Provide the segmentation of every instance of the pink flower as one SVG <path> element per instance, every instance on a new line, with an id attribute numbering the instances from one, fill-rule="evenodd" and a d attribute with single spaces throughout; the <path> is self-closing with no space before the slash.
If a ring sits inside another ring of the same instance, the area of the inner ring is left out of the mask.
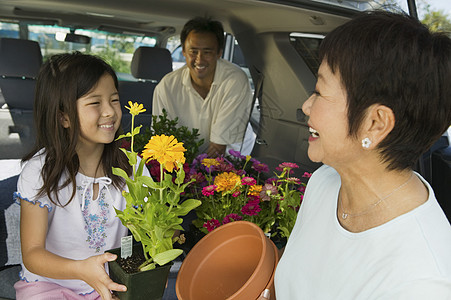
<path id="1" fill-rule="evenodd" d="M 245 215 L 250 215 L 248 216 L 257 215 L 259 214 L 257 213 L 261 211 L 261 208 L 257 201 L 249 201 L 241 210 L 241 212 Z"/>
<path id="2" fill-rule="evenodd" d="M 223 225 L 231 222 L 236 221 L 242 220 L 242 216 L 239 215 L 234 213 L 232 213 L 230 214 L 225 217 L 224 217 L 223 221 Z"/>
<path id="3" fill-rule="evenodd" d="M 309 178 L 312 176 L 312 173 L 306 172 L 302 175 L 302 177 Z"/>
<path id="4" fill-rule="evenodd" d="M 288 174 L 292 174 L 295 172 L 291 169 L 299 168 L 299 166 L 297 164 L 288 162 L 285 162 L 280 164 L 278 165 L 280 166 L 276 167 L 276 170 L 281 172 L 285 170 L 287 170 Z"/>
<path id="5" fill-rule="evenodd" d="M 252 186 L 256 184 L 256 180 L 254 178 L 250 177 L 244 177 L 242 180 L 242 185 L 247 185 Z"/>
<path id="6" fill-rule="evenodd" d="M 306 188 L 304 185 L 302 185 L 298 188 L 298 192 L 299 191 L 302 193 L 304 193 Z"/>
<path id="7" fill-rule="evenodd" d="M 240 191 L 236 191 L 231 195 L 236 198 L 237 197 L 242 193 Z"/>
<path id="8" fill-rule="evenodd" d="M 209 196 L 213 195 L 217 187 L 216 185 L 211 185 L 204 187 L 202 190 L 202 194 L 205 196 Z"/>
<path id="9" fill-rule="evenodd" d="M 253 169 L 259 173 L 267 173 L 269 172 L 269 168 L 266 164 L 262 163 L 257 160 L 254 159 L 253 162 L 252 169 Z"/>
<path id="10" fill-rule="evenodd" d="M 295 177 L 290 177 L 286 179 L 287 181 L 297 184 L 301 184 L 301 183 L 300 179 L 299 179 Z"/>
<path id="11" fill-rule="evenodd" d="M 260 193 L 260 197 L 261 201 L 270 201 L 272 195 L 276 195 L 277 193 L 277 187 L 272 184 L 268 183 L 266 183 L 263 187 L 261 192 Z"/>
<path id="12" fill-rule="evenodd" d="M 286 162 L 279 164 L 279 168 L 283 169 L 284 168 L 288 168 L 292 169 L 295 168 L 299 168 L 299 166 L 297 164 L 289 162 Z"/>
<path id="13" fill-rule="evenodd" d="M 219 227 L 221 225 L 219 221 L 216 219 L 211 219 L 203 224 L 203 227 L 207 229 L 209 233 L 210 232 L 214 230 L 214 229 Z"/>

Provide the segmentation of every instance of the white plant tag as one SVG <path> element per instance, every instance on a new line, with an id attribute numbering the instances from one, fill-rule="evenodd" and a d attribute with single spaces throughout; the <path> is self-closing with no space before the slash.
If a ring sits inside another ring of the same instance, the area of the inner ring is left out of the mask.
<path id="1" fill-rule="evenodd" d="M 121 238 L 121 258 L 125 259 L 126 258 L 132 255 L 132 236 L 130 235 Z"/>

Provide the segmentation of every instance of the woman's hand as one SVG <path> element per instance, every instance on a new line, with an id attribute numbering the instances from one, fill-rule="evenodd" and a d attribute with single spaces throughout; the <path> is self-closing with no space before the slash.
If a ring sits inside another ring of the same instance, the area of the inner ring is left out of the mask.
<path id="1" fill-rule="evenodd" d="M 81 261 L 78 271 L 81 279 L 87 283 L 97 291 L 103 300 L 109 300 L 114 299 L 110 291 L 119 291 L 124 292 L 127 290 L 126 286 L 113 282 L 108 275 L 105 270 L 104 266 L 107 262 L 116 260 L 117 255 L 109 253 L 105 253 L 100 255 L 94 256 Z"/>

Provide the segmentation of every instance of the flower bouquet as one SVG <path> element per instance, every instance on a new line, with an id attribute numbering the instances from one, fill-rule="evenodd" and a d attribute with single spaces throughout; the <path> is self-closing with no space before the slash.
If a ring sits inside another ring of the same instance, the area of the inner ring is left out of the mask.
<path id="1" fill-rule="evenodd" d="M 121 221 L 131 232 L 136 241 L 141 242 L 145 260 L 139 268 L 140 271 L 151 270 L 159 266 L 165 265 L 173 260 L 183 252 L 181 249 L 174 249 L 173 244 L 180 238 L 173 235 L 178 230 L 184 230 L 181 226 L 183 216 L 201 204 L 199 200 L 187 199 L 182 202 L 180 196 L 192 181 L 185 182 L 185 173 L 182 166 L 185 161 L 183 144 L 177 141 L 173 136 L 159 135 L 150 138 L 141 155 L 143 160 L 138 164 L 138 155 L 133 148 L 134 138 L 139 134 L 141 126 L 134 128 L 134 117 L 145 110 L 142 105 L 129 102 L 130 107 L 126 107 L 132 116 L 132 126 L 131 131 L 124 135 L 119 136 L 118 140 L 125 137 L 131 138 L 131 151 L 120 148 L 127 156 L 134 173 L 129 177 L 125 171 L 119 168 L 113 168 L 113 173 L 124 178 L 129 192 L 122 192 L 126 200 L 126 208 L 122 211 L 116 209 L 117 216 Z M 142 175 L 145 167 L 145 162 L 152 159 L 158 160 L 160 168 L 160 180 L 156 181 L 150 176 Z M 175 177 L 171 174 L 175 172 Z"/>
<path id="2" fill-rule="evenodd" d="M 293 163 L 281 163 L 277 169 L 280 173 L 275 173 L 275 177 L 269 178 L 266 174 L 270 172 L 268 166 L 249 156 L 243 156 L 238 151 L 230 150 L 230 156 L 213 159 L 208 157 L 204 154 L 199 155 L 191 164 L 190 178 L 195 179 L 195 183 L 191 185 L 189 191 L 202 200 L 202 205 L 196 209 L 197 219 L 192 223 L 202 232 L 207 233 L 224 224 L 234 221 L 243 220 L 252 222 L 258 225 L 267 236 L 288 238 L 294 225 L 299 207 L 302 200 L 305 184 L 300 179 L 291 176 L 294 169 L 299 167 Z M 307 172 L 304 177 L 310 176 Z"/>

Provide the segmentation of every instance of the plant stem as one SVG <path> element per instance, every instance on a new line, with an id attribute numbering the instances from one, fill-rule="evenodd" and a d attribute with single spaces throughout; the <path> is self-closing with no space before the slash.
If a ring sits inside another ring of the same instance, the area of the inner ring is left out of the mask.
<path id="1" fill-rule="evenodd" d="M 131 132 L 131 152 L 134 153 L 134 147 L 133 149 L 134 141 L 134 117 L 136 116 L 132 114 Z M 135 168 L 135 164 L 132 164 L 132 172 L 134 180 L 136 177 L 135 171 L 136 172 Z"/>
<path id="2" fill-rule="evenodd" d="M 163 178 L 163 166 L 160 162 L 160 189 L 159 187 L 160 197 L 160 203 L 163 204 L 163 188 L 161 186 L 162 186 Z"/>

